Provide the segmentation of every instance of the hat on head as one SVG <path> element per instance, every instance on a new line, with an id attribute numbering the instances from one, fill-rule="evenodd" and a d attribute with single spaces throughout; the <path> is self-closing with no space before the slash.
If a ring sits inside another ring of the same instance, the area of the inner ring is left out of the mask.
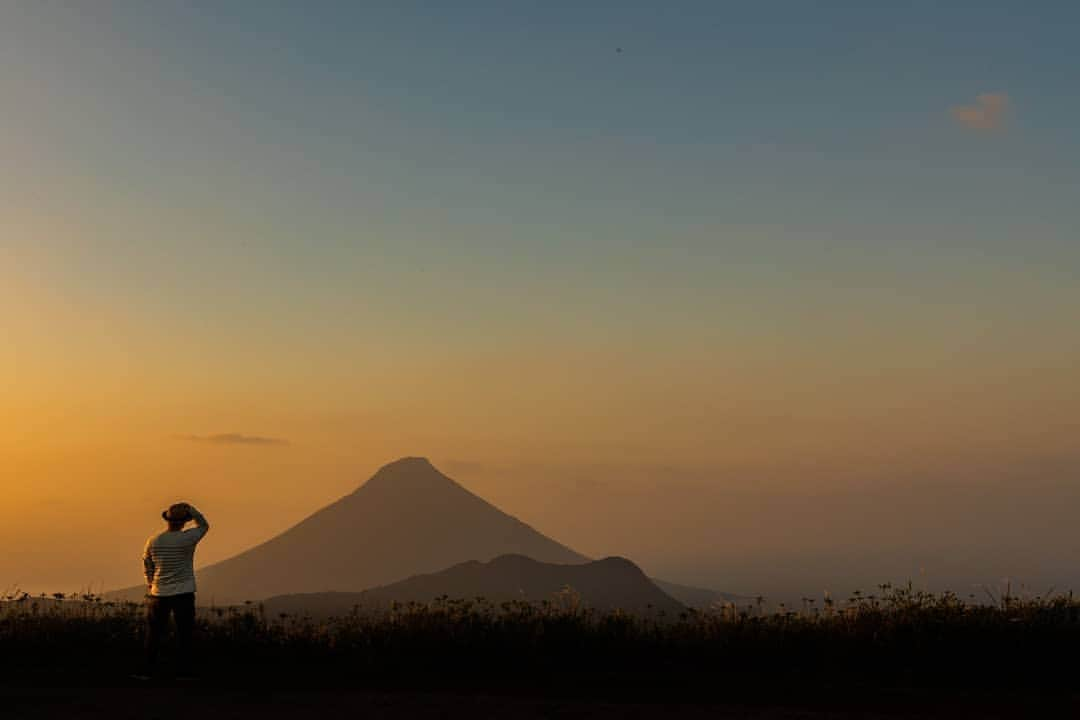
<path id="1" fill-rule="evenodd" d="M 187 505 L 183 503 L 178 503 L 170 506 L 167 510 L 162 513 L 162 518 L 168 522 L 185 522 L 191 519 L 191 515 Z"/>

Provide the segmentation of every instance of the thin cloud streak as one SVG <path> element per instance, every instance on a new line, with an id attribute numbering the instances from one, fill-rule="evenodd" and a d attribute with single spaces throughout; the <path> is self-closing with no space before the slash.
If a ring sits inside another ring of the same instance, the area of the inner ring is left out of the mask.
<path id="1" fill-rule="evenodd" d="M 245 435 L 238 433 L 222 433 L 204 436 L 196 435 L 186 435 L 181 438 L 193 442 L 216 445 L 266 446 L 284 446 L 289 444 L 288 440 L 281 438 L 262 436 Z"/>
<path id="2" fill-rule="evenodd" d="M 1009 96 L 1003 93 L 985 93 L 977 96 L 975 104 L 969 105 L 957 105 L 950 108 L 949 112 L 954 121 L 961 126 L 968 129 L 980 131 L 989 131 L 1002 129 L 1005 123 L 1006 115 L 1010 105 Z"/>

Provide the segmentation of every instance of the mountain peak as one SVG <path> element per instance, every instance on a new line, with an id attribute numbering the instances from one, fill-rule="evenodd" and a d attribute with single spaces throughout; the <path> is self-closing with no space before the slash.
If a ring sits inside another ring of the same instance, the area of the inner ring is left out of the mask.
<path id="1" fill-rule="evenodd" d="M 409 456 L 395 460 L 380 467 L 381 468 L 352 494 L 374 492 L 394 498 L 416 498 L 418 493 L 424 494 L 454 490 L 464 493 L 468 492 L 435 466 L 426 458 Z"/>
<path id="2" fill-rule="evenodd" d="M 438 472 L 427 457 L 419 456 L 405 456 L 384 465 L 377 471 L 376 476 L 388 473 L 428 471 Z"/>
<path id="3" fill-rule="evenodd" d="M 448 481 L 449 479 L 435 467 L 426 457 L 416 456 L 406 456 L 382 466 L 362 487 L 370 485 L 384 485 L 415 484 L 419 482 L 438 480 Z"/>

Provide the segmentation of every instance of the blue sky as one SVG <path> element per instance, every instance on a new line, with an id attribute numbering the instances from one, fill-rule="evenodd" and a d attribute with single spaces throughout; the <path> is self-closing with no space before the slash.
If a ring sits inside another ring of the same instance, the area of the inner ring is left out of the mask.
<path id="1" fill-rule="evenodd" d="M 270 293 L 305 309 L 313 285 L 340 289 L 335 301 L 371 302 L 355 285 L 359 279 L 384 297 L 399 288 L 437 292 L 558 286 L 632 296 L 642 287 L 745 288 L 747 302 L 777 307 L 795 294 L 813 302 L 839 283 L 887 287 L 934 285 L 994 299 L 1002 274 L 1036 286 L 1061 285 L 1079 260 L 1080 139 L 1074 128 L 1080 112 L 1080 67 L 1073 46 L 1080 10 L 1073 3 L 669 3 L 364 3 L 140 3 L 14 4 L 3 11 L 0 82 L 8 111 L 0 123 L 8 202 L 25 214 L 69 219 L 77 230 L 6 241 L 95 298 L 179 305 L 219 302 L 230 285 L 259 305 Z M 949 113 L 986 92 L 1007 99 L 1000 129 L 963 128 Z M 197 278 L 217 292 L 194 293 Z"/>
<path id="2" fill-rule="evenodd" d="M 214 177 L 242 196 L 248 192 L 333 214 L 355 209 L 358 200 L 385 214 L 431 210 L 483 216 L 492 206 L 516 220 L 596 221 L 618 225 L 618 216 L 660 214 L 715 222 L 826 225 L 839 220 L 979 223 L 1044 221 L 1055 214 L 1076 221 L 1072 198 L 1080 152 L 1073 127 L 1079 108 L 1080 65 L 1071 46 L 1080 13 L 1071 3 L 1021 4 L 906 3 L 899 7 L 860 3 L 671 3 L 661 12 L 654 3 L 507 3 L 283 3 L 100 4 L 63 13 L 57 7 L 8 9 L 8 77 L 46 85 L 35 96 L 67 111 L 46 119 L 31 105 L 23 132 L 53 129 L 51 148 L 70 168 L 182 197 L 215 190 Z M 1009 131 L 989 138 L 950 125 L 947 110 L 988 92 L 1006 93 L 1011 101 Z M 161 177 L 160 167 L 175 167 L 177 177 Z M 258 190 L 243 186 L 258 176 Z"/>

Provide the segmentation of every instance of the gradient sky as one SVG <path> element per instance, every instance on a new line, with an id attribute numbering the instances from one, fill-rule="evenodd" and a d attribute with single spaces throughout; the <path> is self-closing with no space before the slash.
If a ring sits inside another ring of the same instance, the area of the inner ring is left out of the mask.
<path id="1" fill-rule="evenodd" d="M 1071 528 L 1080 505 L 1080 77 L 1077 3 L 667 2 L 276 3 L 21 2 L 0 3 L 0 542 L 0 585 L 48 589 L 137 582 L 137 555 L 163 504 L 189 498 L 218 522 L 200 557 L 217 560 L 267 537 L 356 486 L 381 464 L 404 454 L 426 455 L 465 484 L 583 553 L 629 555 L 653 573 L 736 592 L 802 592 L 931 574 L 938 584 L 967 586 L 1008 576 L 1034 585 L 1080 584 L 1080 540 Z"/>

